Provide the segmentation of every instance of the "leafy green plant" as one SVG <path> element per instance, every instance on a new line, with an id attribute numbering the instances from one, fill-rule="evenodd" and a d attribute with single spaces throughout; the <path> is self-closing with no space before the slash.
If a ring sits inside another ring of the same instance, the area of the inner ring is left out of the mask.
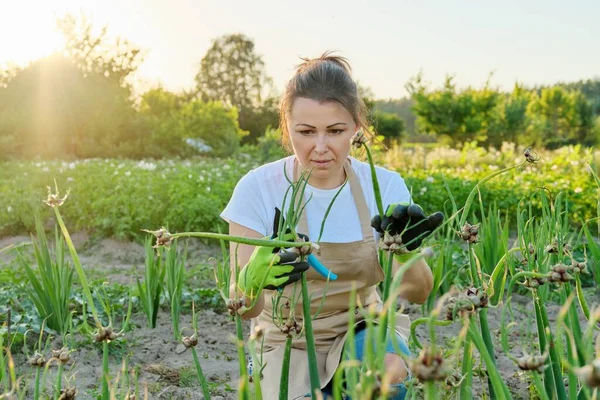
<path id="1" fill-rule="evenodd" d="M 166 281 L 166 293 L 170 308 L 174 338 L 178 340 L 180 335 L 179 322 L 181 311 L 184 279 L 185 275 L 185 268 L 186 252 L 181 256 L 177 251 L 177 241 L 174 241 L 173 245 L 166 251 L 165 261 Z"/>
<path id="2" fill-rule="evenodd" d="M 39 215 L 36 219 L 36 230 L 37 240 L 32 236 L 33 248 L 37 269 L 33 268 L 20 251 L 18 257 L 20 264 L 27 274 L 29 285 L 27 291 L 42 319 L 47 320 L 47 325 L 62 335 L 66 334 L 70 323 L 71 312 L 69 308 L 74 270 L 69 261 L 65 259 L 65 246 L 63 238 L 59 234 L 57 229 L 55 233 L 55 249 L 52 255 Z"/>
<path id="3" fill-rule="evenodd" d="M 164 261 L 159 248 L 158 255 L 152 246 L 152 240 L 148 238 L 145 242 L 145 251 L 146 255 L 143 282 L 136 276 L 140 302 L 147 319 L 148 328 L 155 328 L 160 304 L 161 296 L 163 291 L 164 281 L 166 271 Z"/>

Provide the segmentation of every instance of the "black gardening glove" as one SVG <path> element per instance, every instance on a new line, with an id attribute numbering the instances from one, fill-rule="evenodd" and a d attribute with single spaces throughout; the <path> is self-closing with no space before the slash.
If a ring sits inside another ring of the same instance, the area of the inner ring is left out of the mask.
<path id="1" fill-rule="evenodd" d="M 395 203 L 388 206 L 383 218 L 379 215 L 374 216 L 371 221 L 371 226 L 383 236 L 386 231 L 390 236 L 400 235 L 401 241 L 408 251 L 412 251 L 420 247 L 424 239 L 433 233 L 434 230 L 442 224 L 444 217 L 443 212 L 437 212 L 427 216 L 419 205 L 406 203 Z"/>

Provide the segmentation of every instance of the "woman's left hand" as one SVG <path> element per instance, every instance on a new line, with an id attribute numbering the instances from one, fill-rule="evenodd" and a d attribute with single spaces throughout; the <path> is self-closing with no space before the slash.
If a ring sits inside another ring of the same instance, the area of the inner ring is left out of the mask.
<path id="1" fill-rule="evenodd" d="M 426 216 L 422 208 L 418 204 L 400 203 L 394 203 L 389 205 L 383 218 L 377 214 L 371 221 L 371 226 L 382 235 L 386 232 L 392 236 L 400 235 L 403 243 L 408 251 L 412 251 L 420 247 L 424 239 L 430 235 L 442 224 L 444 217 L 443 212 L 436 212 L 428 216 Z"/>

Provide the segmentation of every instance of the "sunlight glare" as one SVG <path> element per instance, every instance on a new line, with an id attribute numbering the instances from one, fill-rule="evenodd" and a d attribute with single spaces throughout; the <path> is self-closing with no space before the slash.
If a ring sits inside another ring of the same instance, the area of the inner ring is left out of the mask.
<path id="1" fill-rule="evenodd" d="M 30 2 L 12 2 L 4 6 L 8 8 L 8 13 L 12 18 L 4 19 L 0 26 L 0 37 L 4 38 L 0 42 L 0 65 L 11 64 L 24 65 L 32 61 L 49 55 L 62 49 L 64 45 L 63 37 L 56 29 L 56 15 L 61 15 L 63 11 L 60 6 L 62 2 L 64 6 L 68 1 L 52 1 L 52 9 L 42 3 Z"/>

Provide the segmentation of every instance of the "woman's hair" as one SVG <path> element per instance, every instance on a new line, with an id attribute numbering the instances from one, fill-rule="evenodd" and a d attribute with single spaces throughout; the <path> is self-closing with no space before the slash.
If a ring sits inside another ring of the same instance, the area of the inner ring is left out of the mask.
<path id="1" fill-rule="evenodd" d="M 287 120 L 295 99 L 299 97 L 311 99 L 322 103 L 334 101 L 343 106 L 353 117 L 358 129 L 368 132 L 368 110 L 358 92 L 357 86 L 351 76 L 351 70 L 348 60 L 344 57 L 332 55 L 329 51 L 324 53 L 320 57 L 312 59 L 301 58 L 304 62 L 297 66 L 296 72 L 286 85 L 285 90 L 280 102 L 279 112 L 280 120 L 280 127 L 282 134 L 282 145 L 286 150 L 291 152 L 290 133 L 287 127 Z"/>

